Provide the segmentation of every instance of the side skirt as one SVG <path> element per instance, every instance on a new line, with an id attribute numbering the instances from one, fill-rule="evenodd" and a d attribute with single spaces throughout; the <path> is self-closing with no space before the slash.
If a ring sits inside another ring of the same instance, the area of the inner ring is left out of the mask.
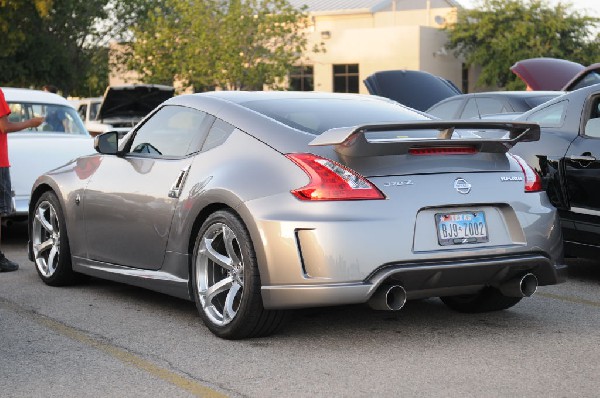
<path id="1" fill-rule="evenodd" d="M 74 271 L 79 273 L 88 275 L 99 278 L 127 284 L 148 289 L 176 297 L 188 300 L 193 301 L 189 293 L 189 282 L 187 272 L 187 261 L 186 264 L 185 276 L 162 270 L 149 270 L 126 267 L 87 259 L 79 257 L 73 256 L 72 261 Z"/>

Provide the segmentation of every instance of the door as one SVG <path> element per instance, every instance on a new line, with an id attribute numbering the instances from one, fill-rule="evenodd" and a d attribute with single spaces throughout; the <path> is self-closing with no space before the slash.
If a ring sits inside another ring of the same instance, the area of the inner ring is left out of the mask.
<path id="1" fill-rule="evenodd" d="M 591 98 L 584 110 L 583 134 L 579 135 L 572 143 L 565 157 L 565 176 L 571 215 L 579 234 L 579 239 L 585 243 L 589 243 L 597 246 L 600 241 L 600 127 L 598 118 L 600 118 L 600 97 Z"/>
<path id="2" fill-rule="evenodd" d="M 125 147 L 125 156 L 105 155 L 91 178 L 84 193 L 83 206 L 88 257 L 93 260 L 136 268 L 151 269 L 161 269 L 174 211 L 179 200 L 179 194 L 185 183 L 186 177 L 213 118 L 200 111 L 180 106 L 164 106 L 150 118 L 137 130 Z"/>

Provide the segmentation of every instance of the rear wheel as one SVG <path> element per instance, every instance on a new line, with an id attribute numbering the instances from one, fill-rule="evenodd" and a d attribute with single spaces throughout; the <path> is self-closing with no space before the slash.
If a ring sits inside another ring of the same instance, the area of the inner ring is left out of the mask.
<path id="1" fill-rule="evenodd" d="M 270 311 L 263 308 L 260 290 L 261 286 L 256 257 L 249 234 L 241 220 L 230 211 L 217 211 L 208 217 L 201 227 L 196 240 L 192 263 L 192 274 L 194 298 L 201 317 L 208 328 L 217 336 L 228 339 L 237 339 L 270 335 L 282 327 L 287 316 L 285 311 Z"/>
<path id="2" fill-rule="evenodd" d="M 512 297 L 504 296 L 498 289 L 491 287 L 486 287 L 476 294 L 444 297 L 439 298 L 450 308 L 456 311 L 466 313 L 478 313 L 496 311 L 507 309 L 515 305 L 521 301 L 522 297 Z"/>
<path id="3" fill-rule="evenodd" d="M 75 281 L 75 274 L 72 270 L 70 250 L 66 229 L 66 225 L 60 203 L 54 193 L 49 191 L 44 193 L 36 202 L 34 215 L 31 221 L 31 237 L 33 253 L 37 271 L 41 279 L 47 284 L 53 286 L 60 286 L 70 284 Z"/>

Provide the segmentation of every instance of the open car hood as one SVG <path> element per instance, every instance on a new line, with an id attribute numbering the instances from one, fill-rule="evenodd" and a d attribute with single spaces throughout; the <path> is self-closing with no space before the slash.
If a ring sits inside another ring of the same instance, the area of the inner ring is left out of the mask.
<path id="1" fill-rule="evenodd" d="M 100 121 L 110 118 L 134 118 L 141 119 L 149 113 L 160 104 L 174 95 L 174 88 L 170 86 L 160 85 L 138 84 L 133 85 L 113 86 L 109 86 L 106 90 L 99 110 L 96 119 Z"/>
<path id="2" fill-rule="evenodd" d="M 510 69 L 514 73 L 526 84 L 528 90 L 568 91 L 566 87 L 570 81 L 585 69 L 583 65 L 562 59 L 552 58 L 532 58 L 516 62 Z"/>
<path id="3" fill-rule="evenodd" d="M 426 72 L 409 70 L 392 70 L 376 72 L 365 79 L 364 83 L 370 94 L 385 97 L 420 111 L 425 111 L 438 102 L 446 98 L 457 95 L 462 94 L 460 90 L 451 82 L 440 77 Z"/>

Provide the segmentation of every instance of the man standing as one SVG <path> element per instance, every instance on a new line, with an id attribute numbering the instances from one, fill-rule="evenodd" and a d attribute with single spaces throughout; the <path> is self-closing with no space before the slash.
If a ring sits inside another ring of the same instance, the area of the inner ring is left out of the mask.
<path id="1" fill-rule="evenodd" d="M 43 123 L 44 117 L 36 117 L 20 122 L 13 122 L 9 121 L 8 116 L 11 112 L 1 89 L 0 90 L 0 224 L 2 215 L 6 214 L 12 210 L 12 193 L 9 170 L 9 166 L 7 138 L 7 134 L 28 128 L 37 127 Z M 18 270 L 18 264 L 7 259 L 0 250 L 0 272 L 6 272 Z M 1 233 L 0 235 L 0 243 L 1 241 Z"/>

